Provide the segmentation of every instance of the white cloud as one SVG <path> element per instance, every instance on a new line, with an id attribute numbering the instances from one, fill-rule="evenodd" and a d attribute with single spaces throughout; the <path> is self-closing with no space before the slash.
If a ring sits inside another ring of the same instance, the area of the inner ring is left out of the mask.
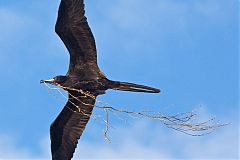
<path id="1" fill-rule="evenodd" d="M 238 130 L 236 126 L 227 126 L 214 132 L 210 135 L 202 137 L 193 137 L 170 130 L 165 130 L 158 125 L 152 125 L 151 122 L 140 121 L 131 126 L 124 126 L 120 127 L 116 126 L 116 130 L 109 133 L 113 144 L 103 143 L 103 137 L 101 134 L 100 138 L 90 142 L 84 134 L 81 139 L 73 159 L 162 159 L 166 160 L 183 159 L 238 159 L 239 144 L 238 143 Z M 45 138 L 35 145 L 41 145 L 43 151 L 42 155 L 31 155 L 31 149 L 26 149 L 16 146 L 13 139 L 7 136 L 0 136 L 0 159 L 50 159 L 50 146 L 49 138 Z M 101 132 L 97 132 L 93 129 L 89 125 L 85 131 L 86 134 L 98 137 Z"/>
<path id="2" fill-rule="evenodd" d="M 187 26 L 194 20 L 189 18 L 193 17 L 200 19 L 204 18 L 204 21 L 218 21 L 222 20 L 229 15 L 223 14 L 222 16 L 222 12 L 227 13 L 228 5 L 231 5 L 227 1 L 223 1 L 219 2 L 218 0 L 208 1 L 209 0 L 195 1 L 176 1 L 162 0 L 160 1 L 150 0 L 146 2 L 146 0 L 118 0 L 114 2 L 111 2 L 115 4 L 101 11 L 103 15 L 109 18 L 113 22 L 110 24 L 118 26 L 118 27 L 136 32 L 145 31 L 141 29 L 145 28 L 145 29 L 154 27 L 155 30 L 160 29 L 164 29 L 169 30 L 169 27 L 173 26 L 172 27 L 171 31 L 178 29 L 183 30 L 187 29 Z"/>
<path id="3" fill-rule="evenodd" d="M 154 127 L 149 123 L 143 122 L 138 122 L 133 126 L 129 126 L 125 128 L 117 129 L 117 131 L 111 134 L 113 144 L 107 145 L 96 145 L 96 143 L 88 143 L 84 138 L 84 141 L 80 142 L 79 147 L 75 156 L 76 158 L 79 157 L 91 159 L 98 159 L 96 158 L 105 159 L 107 158 L 112 159 L 238 159 L 238 134 L 237 129 L 234 129 L 234 126 L 228 126 L 217 131 L 211 135 L 203 137 L 193 137 L 176 132 L 171 130 L 165 131 L 158 125 Z M 113 141 L 117 141 L 116 143 Z"/>
<path id="4" fill-rule="evenodd" d="M 20 159 L 29 158 L 30 156 L 30 151 L 24 148 L 21 148 L 21 149 L 17 147 L 15 143 L 13 138 L 6 135 L 0 135 L 0 159 Z"/>
<path id="5" fill-rule="evenodd" d="M 115 52 L 116 48 L 120 48 L 122 57 L 120 61 L 123 61 L 129 57 L 129 59 L 135 59 L 129 56 L 139 55 L 136 57 L 146 57 L 150 54 L 154 54 L 153 58 L 164 50 L 164 46 L 168 46 L 174 42 L 178 42 L 178 44 L 183 46 L 187 44 L 189 48 L 193 47 L 200 43 L 196 37 L 197 33 L 204 32 L 200 29 L 206 29 L 210 31 L 213 28 L 220 28 L 229 23 L 229 19 L 232 17 L 232 10 L 230 6 L 230 2 L 226 0 L 221 1 L 217 0 L 186 1 L 168 0 L 121 0 L 117 0 L 109 3 L 107 0 L 107 5 L 101 5 L 105 2 L 96 2 L 96 10 L 92 11 L 92 14 L 88 16 L 90 24 L 92 28 L 97 41 L 97 44 L 101 59 L 107 59 L 103 56 L 113 59 L 111 53 Z M 98 12 L 100 16 L 95 17 Z"/>

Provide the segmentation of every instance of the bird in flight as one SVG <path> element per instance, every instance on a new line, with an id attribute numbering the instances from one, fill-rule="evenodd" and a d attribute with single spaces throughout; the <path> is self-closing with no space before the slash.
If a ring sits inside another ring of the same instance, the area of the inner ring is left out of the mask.
<path id="1" fill-rule="evenodd" d="M 70 55 L 70 59 L 69 70 L 65 76 L 57 76 L 50 80 L 41 80 L 41 83 L 46 83 L 58 86 L 68 92 L 68 100 L 62 111 L 51 125 L 50 130 L 52 160 L 70 160 L 73 156 L 79 140 L 89 120 L 93 110 L 97 96 L 105 93 L 105 91 L 109 89 L 135 92 L 158 93 L 161 91 L 151 87 L 130 83 L 109 80 L 98 67 L 97 62 L 97 52 L 94 37 L 88 24 L 84 8 L 84 0 L 61 0 L 60 6 L 59 8 L 57 21 L 55 27 L 55 31 L 64 43 Z"/>

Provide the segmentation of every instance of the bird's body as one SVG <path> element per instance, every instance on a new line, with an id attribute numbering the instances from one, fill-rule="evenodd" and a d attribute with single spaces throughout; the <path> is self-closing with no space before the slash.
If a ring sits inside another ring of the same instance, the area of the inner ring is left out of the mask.
<path id="1" fill-rule="evenodd" d="M 136 92 L 159 93 L 161 90 L 141 85 L 124 82 L 112 81 L 106 78 L 97 65 L 97 52 L 94 38 L 85 16 L 84 4 L 83 0 L 61 0 L 55 30 L 67 48 L 70 54 L 70 59 L 69 70 L 65 76 L 57 76 L 50 80 L 42 80 L 41 83 L 49 83 L 60 87 L 67 91 L 69 96 L 68 101 L 63 109 L 51 126 L 50 130 L 51 138 L 51 144 L 52 160 L 69 160 L 72 158 L 77 146 L 78 140 L 82 134 L 90 118 L 97 96 L 105 93 L 106 90 L 110 89 Z"/>

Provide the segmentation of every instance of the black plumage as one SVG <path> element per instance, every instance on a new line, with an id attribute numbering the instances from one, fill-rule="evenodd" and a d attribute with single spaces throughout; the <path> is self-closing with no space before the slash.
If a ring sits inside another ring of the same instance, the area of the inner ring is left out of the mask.
<path id="1" fill-rule="evenodd" d="M 70 59 L 69 70 L 65 76 L 57 76 L 50 80 L 42 80 L 41 83 L 48 83 L 59 86 L 68 92 L 69 96 L 68 101 L 63 109 L 51 126 L 50 128 L 51 140 L 51 144 L 52 160 L 69 160 L 72 158 L 77 146 L 78 140 L 82 134 L 91 116 L 97 96 L 104 93 L 108 89 L 138 92 L 159 93 L 161 90 L 145 86 L 126 82 L 112 81 L 106 78 L 97 65 L 97 52 L 94 38 L 85 16 L 84 4 L 83 0 L 61 0 L 55 30 L 58 35 L 64 43 L 70 54 Z"/>
<path id="2" fill-rule="evenodd" d="M 56 119 L 52 124 L 50 128 L 51 139 L 51 143 L 52 159 L 57 160 L 68 160 L 72 158 L 76 147 L 77 147 L 78 140 L 82 134 L 90 118 L 93 108 L 95 101 L 95 99 L 91 98 L 80 98 L 81 96 L 86 97 L 80 93 L 76 92 L 71 92 L 69 96 L 69 100 L 62 111 L 61 112 Z M 78 97 L 78 100 L 74 98 L 73 97 Z M 77 107 L 75 106 L 79 106 L 79 110 Z M 88 105 L 86 105 L 82 104 L 84 103 Z"/>

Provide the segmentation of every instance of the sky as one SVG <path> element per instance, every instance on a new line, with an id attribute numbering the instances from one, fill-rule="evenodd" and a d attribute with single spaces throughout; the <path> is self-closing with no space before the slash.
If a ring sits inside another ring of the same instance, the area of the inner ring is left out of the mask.
<path id="1" fill-rule="evenodd" d="M 152 86 L 161 89 L 161 94 L 132 93 L 116 91 L 108 91 L 104 96 L 99 96 L 98 100 L 115 107 L 136 111 L 145 110 L 152 110 L 171 115 L 197 109 L 202 117 L 214 117 L 218 120 L 229 125 L 216 130 L 212 134 L 201 137 L 194 137 L 169 129 L 160 123 L 144 119 L 134 119 L 128 118 L 128 124 L 123 119 L 127 117 L 110 116 L 110 122 L 111 126 L 109 134 L 111 145 L 103 137 L 104 123 L 104 113 L 96 108 L 93 113 L 99 115 L 98 120 L 91 119 L 79 142 L 74 159 L 164 159 L 168 160 L 183 159 L 239 159 L 239 54 L 239 22 L 239 0 L 187 0 L 183 1 L 173 0 L 104 0 L 98 1 L 86 0 L 86 14 L 96 40 L 99 66 L 109 79 L 131 82 Z M 43 0 L 39 1 L 25 0 L 0 0 L 0 67 L 1 81 L 0 130 L 0 159 L 50 159 L 50 148 L 49 127 L 67 101 L 56 92 L 49 92 L 47 87 L 39 83 L 41 79 L 49 79 L 56 75 L 63 75 L 68 71 L 69 56 L 63 44 L 54 32 L 59 0 Z"/>

